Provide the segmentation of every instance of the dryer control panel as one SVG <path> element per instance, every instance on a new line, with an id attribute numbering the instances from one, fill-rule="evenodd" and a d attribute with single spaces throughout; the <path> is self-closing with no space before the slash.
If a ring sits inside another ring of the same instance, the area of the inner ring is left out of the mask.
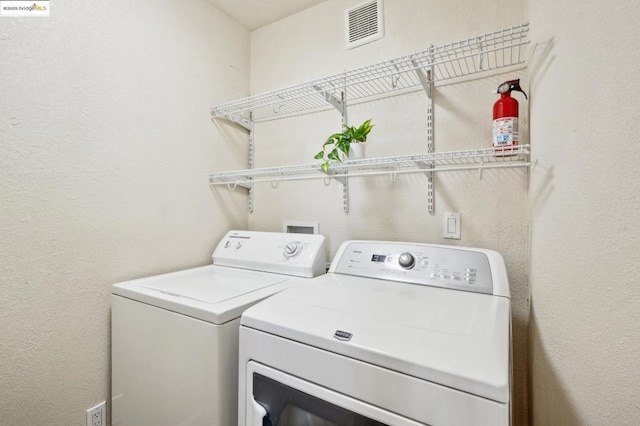
<path id="1" fill-rule="evenodd" d="M 494 294 L 494 282 L 489 256 L 501 256 L 489 250 L 423 244 L 365 241 L 346 241 L 340 248 L 332 264 L 329 272 L 439 287 L 489 294 Z"/>

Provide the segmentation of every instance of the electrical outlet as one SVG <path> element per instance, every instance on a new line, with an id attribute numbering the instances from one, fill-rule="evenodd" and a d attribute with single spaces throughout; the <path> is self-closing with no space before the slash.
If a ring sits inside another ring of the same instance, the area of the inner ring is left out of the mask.
<path id="1" fill-rule="evenodd" d="M 87 410 L 87 426 L 107 426 L 106 419 L 106 401 L 104 401 Z"/>

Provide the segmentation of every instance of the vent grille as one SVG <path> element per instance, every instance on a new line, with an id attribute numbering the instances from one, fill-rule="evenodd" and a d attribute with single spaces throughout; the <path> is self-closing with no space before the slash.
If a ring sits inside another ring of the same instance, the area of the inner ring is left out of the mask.
<path id="1" fill-rule="evenodd" d="M 345 14 L 346 20 L 346 44 L 348 49 L 352 48 L 380 39 L 384 35 L 382 13 L 382 0 L 374 0 L 347 10 Z"/>

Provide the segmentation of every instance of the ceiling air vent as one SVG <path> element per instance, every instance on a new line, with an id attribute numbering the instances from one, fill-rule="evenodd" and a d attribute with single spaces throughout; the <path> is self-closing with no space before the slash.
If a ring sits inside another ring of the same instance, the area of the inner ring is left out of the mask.
<path id="1" fill-rule="evenodd" d="M 383 37 L 384 33 L 382 9 L 382 0 L 373 0 L 350 9 L 346 10 L 345 14 L 346 22 L 346 48 L 350 49 L 377 40 Z"/>

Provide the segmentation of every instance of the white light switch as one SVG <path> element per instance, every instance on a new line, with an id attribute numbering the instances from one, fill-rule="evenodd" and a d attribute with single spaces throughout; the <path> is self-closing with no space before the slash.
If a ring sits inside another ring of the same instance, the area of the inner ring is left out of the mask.
<path id="1" fill-rule="evenodd" d="M 456 219 L 454 218 L 449 217 L 448 219 L 447 217 L 447 233 L 455 233 L 456 231 Z"/>
<path id="2" fill-rule="evenodd" d="M 445 212 L 443 216 L 443 237 L 447 239 L 461 239 L 461 217 L 460 213 Z"/>

